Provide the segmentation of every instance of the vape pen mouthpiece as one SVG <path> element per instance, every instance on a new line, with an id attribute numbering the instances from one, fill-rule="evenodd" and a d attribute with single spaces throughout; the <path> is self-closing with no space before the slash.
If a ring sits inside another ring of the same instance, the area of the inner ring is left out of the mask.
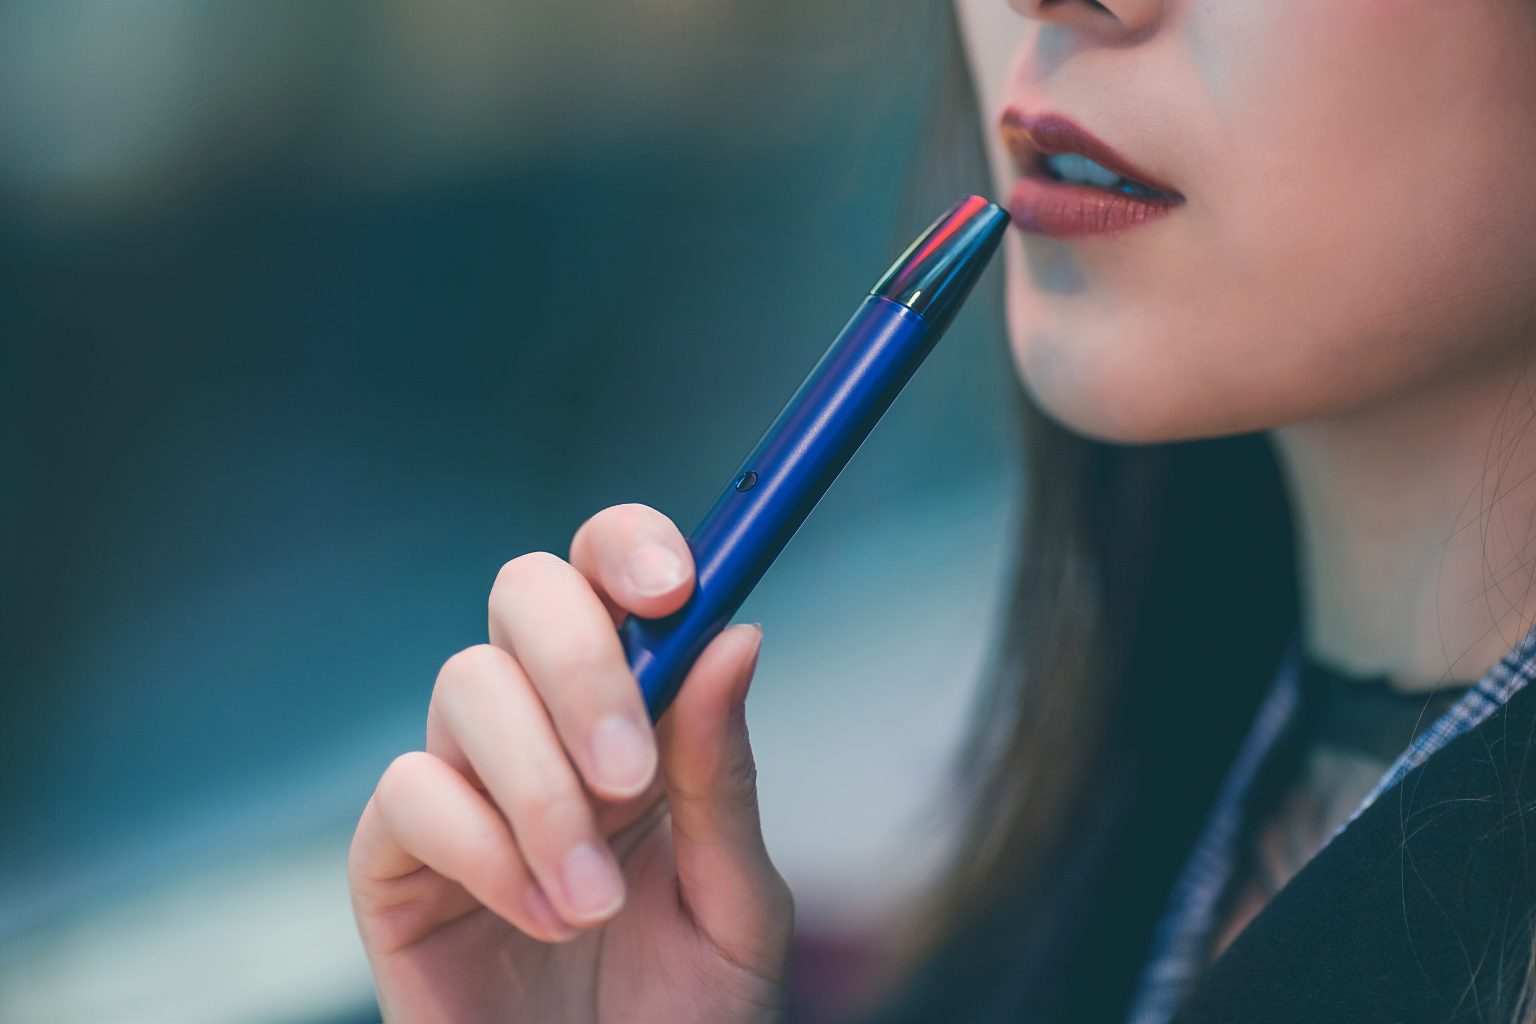
<path id="1" fill-rule="evenodd" d="M 947 327 L 981 273 L 1007 227 L 1010 215 L 999 205 L 975 194 L 961 201 L 936 220 L 889 269 L 869 294 L 885 297 L 910 308 L 939 331 Z"/>

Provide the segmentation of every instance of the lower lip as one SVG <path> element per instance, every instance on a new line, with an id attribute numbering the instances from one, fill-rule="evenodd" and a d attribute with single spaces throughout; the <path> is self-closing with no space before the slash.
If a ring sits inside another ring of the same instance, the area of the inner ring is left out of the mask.
<path id="1" fill-rule="evenodd" d="M 1067 237 L 1113 233 L 1157 220 L 1171 212 L 1184 202 L 1182 197 L 1154 198 L 1123 194 L 1080 184 L 1060 181 L 1043 175 L 1032 175 L 1016 179 L 1007 206 L 1014 226 L 1024 231 L 1058 237 Z"/>

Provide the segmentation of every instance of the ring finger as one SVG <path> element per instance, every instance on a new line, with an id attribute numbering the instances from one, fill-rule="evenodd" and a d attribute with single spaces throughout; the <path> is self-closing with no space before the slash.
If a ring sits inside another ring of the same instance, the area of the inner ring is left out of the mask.
<path id="1" fill-rule="evenodd" d="M 559 914 L 573 924 L 590 925 L 610 918 L 624 902 L 624 884 L 616 857 L 598 831 L 591 804 L 526 673 L 510 653 L 489 644 L 466 649 L 451 657 L 441 670 L 429 712 L 428 750 L 452 763 L 462 759 L 471 767 L 506 816 L 521 851 Z"/>

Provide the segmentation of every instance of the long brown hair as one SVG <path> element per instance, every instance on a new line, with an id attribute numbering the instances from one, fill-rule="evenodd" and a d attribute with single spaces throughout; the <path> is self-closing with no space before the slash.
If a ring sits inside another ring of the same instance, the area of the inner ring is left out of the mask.
<path id="1" fill-rule="evenodd" d="M 888 997 L 897 992 L 907 1020 L 994 1019 L 976 1008 L 982 998 L 1001 1021 L 1029 1008 L 1041 1020 L 1055 1019 L 1048 1002 L 1077 1007 L 1072 1019 L 1107 1019 L 1126 998 L 1161 900 L 1296 621 L 1296 590 L 1289 513 L 1272 451 L 1260 436 L 1149 446 L 1111 445 L 1068 432 L 1021 394 L 1017 409 L 1026 463 L 1019 550 L 999 642 L 991 654 L 964 745 L 931 813 L 959 836 L 944 872 L 913 913 L 879 987 Z M 1094 977 L 1073 976 L 1070 947 L 1094 950 Z M 953 997 L 955 1014 L 927 1012 Z"/>
<path id="2" fill-rule="evenodd" d="M 882 1021 L 1111 1019 L 1124 1011 L 1163 899 L 1299 617 L 1293 519 L 1275 453 L 1261 433 L 1145 446 L 1103 442 L 1073 433 L 1043 413 L 1021 386 L 1013 410 L 1025 460 L 1012 585 L 963 748 L 931 812 L 957 838 L 943 873 L 908 918 L 869 1004 Z M 912 210 L 931 210 L 986 178 L 977 107 L 952 9 L 945 65 L 934 100 L 932 142 L 913 184 Z"/>

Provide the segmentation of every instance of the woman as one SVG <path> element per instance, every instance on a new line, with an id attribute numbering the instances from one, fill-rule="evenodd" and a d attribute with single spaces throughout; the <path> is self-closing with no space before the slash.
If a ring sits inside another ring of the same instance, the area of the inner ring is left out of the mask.
<path id="1" fill-rule="evenodd" d="M 1536 6 L 1524 0 L 961 0 L 958 6 L 1002 193 L 1023 176 L 1106 173 L 1039 154 L 1032 116 L 1059 112 L 1111 145 L 1136 182 L 1100 182 L 1107 196 L 1162 186 L 1126 220 L 1068 222 L 1021 207 L 1005 246 L 1007 319 L 1029 443 L 1029 502 L 1011 626 L 968 749 L 966 838 L 870 1019 L 889 1021 L 1306 1020 L 1531 1020 L 1533 889 L 1525 832 L 1536 834 L 1536 693 L 1530 539 L 1536 446 L 1528 381 L 1536 215 L 1521 186 L 1536 153 Z M 693 569 L 681 532 L 653 508 L 604 508 L 575 531 L 568 560 L 534 551 L 504 565 L 490 596 L 490 640 L 443 665 L 428 714 L 426 748 L 392 762 L 360 817 L 348 869 L 358 921 L 387 1020 L 758 1021 L 780 1016 L 794 909 L 760 831 L 744 705 L 762 633 L 732 625 L 706 649 L 653 735 L 613 631 L 624 615 L 662 616 L 687 600 Z"/>

